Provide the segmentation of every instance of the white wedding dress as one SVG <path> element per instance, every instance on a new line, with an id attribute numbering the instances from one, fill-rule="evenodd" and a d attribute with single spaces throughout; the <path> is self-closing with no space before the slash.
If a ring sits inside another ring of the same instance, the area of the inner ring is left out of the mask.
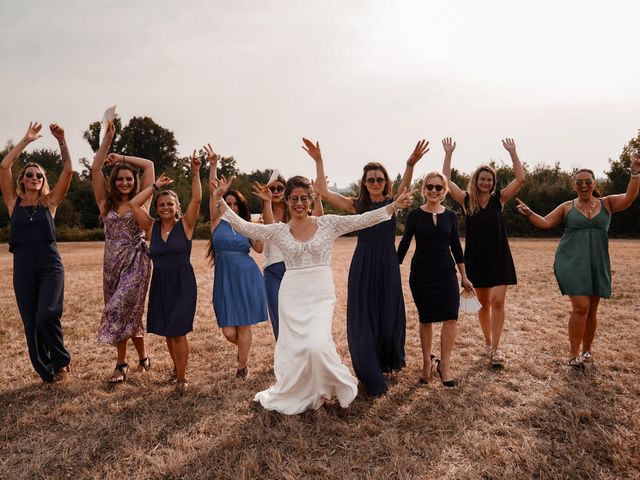
<path id="1" fill-rule="evenodd" d="M 279 291 L 279 334 L 274 353 L 274 369 L 276 384 L 256 394 L 254 400 L 259 401 L 264 408 L 291 415 L 301 413 L 308 409 L 316 409 L 335 395 L 343 408 L 347 408 L 357 395 L 357 380 L 342 362 L 336 350 L 332 335 L 332 321 L 336 297 L 330 262 L 335 239 L 344 234 L 371 226 L 389 219 L 391 215 L 383 207 L 358 215 L 327 215 L 316 218 L 317 231 L 308 241 L 302 242 L 293 238 L 288 224 L 280 223 L 265 225 L 246 222 L 227 208 L 223 218 L 232 225 L 235 230 L 250 238 L 272 242 L 280 249 L 284 257 L 286 271 Z"/>

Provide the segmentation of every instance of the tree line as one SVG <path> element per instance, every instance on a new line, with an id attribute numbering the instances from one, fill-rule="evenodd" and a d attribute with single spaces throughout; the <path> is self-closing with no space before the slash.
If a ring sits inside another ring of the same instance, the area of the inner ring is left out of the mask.
<path id="1" fill-rule="evenodd" d="M 116 134 L 112 146 L 112 151 L 126 155 L 148 158 L 154 162 L 156 174 L 164 172 L 173 179 L 172 189 L 178 194 L 181 204 L 187 205 L 190 197 L 189 157 L 179 157 L 174 133 L 158 124 L 149 117 L 132 117 L 125 126 L 117 115 L 115 119 Z M 56 223 L 59 241 L 103 240 L 104 236 L 98 209 L 91 187 L 91 159 L 80 158 L 81 172 L 75 172 L 68 195 L 57 210 Z M 571 183 L 574 171 L 563 171 L 557 162 L 554 166 L 539 164 L 531 167 L 525 163 L 526 182 L 517 196 L 537 213 L 545 215 L 562 202 L 576 197 Z M 630 175 L 631 153 L 640 148 L 640 133 L 624 146 L 618 160 L 610 159 L 605 178 L 598 179 L 598 189 L 602 195 L 625 192 Z M 270 170 L 255 170 L 249 173 L 240 172 L 233 157 L 224 157 L 219 162 L 219 173 L 227 177 L 236 176 L 234 188 L 242 192 L 247 199 L 252 213 L 260 213 L 261 201 L 250 192 L 254 181 L 264 183 L 269 179 Z M 37 162 L 45 168 L 50 185 L 55 183 L 62 168 L 59 152 L 48 149 L 40 149 L 21 154 L 13 169 L 14 178 L 26 162 Z M 562 227 L 547 231 L 537 229 L 515 211 L 515 205 L 508 204 L 505 208 L 504 217 L 509 235 L 526 237 L 559 236 L 562 232 Z M 613 216 L 610 231 L 613 236 L 640 236 L 640 200 L 636 200 L 630 208 Z M 195 238 L 208 238 L 210 234 L 208 192 L 209 165 L 206 161 L 201 171 L 204 199 L 195 233 Z M 95 153 L 100 145 L 101 123 L 93 122 L 82 135 Z M 492 164 L 497 171 L 498 187 L 507 185 L 513 178 L 512 165 L 498 164 Z M 7 242 L 9 237 L 9 215 L 3 202 L 0 206 L 0 241 Z M 462 188 L 467 185 L 470 175 L 452 168 L 452 180 Z M 406 213 L 399 215 L 398 234 L 403 231 Z M 461 213 L 458 204 L 447 198 L 447 206 Z M 0 153 L 3 158 L 13 146 L 10 141 Z M 325 203 L 325 213 L 340 213 L 331 206 Z M 412 208 L 418 207 L 422 202 L 417 194 Z M 355 196 L 357 180 L 348 188 Z M 399 173 L 394 180 L 395 188 L 401 182 Z M 420 188 L 420 178 L 414 184 L 414 188 Z M 459 224 L 464 230 L 464 221 Z M 110 174 L 107 167 L 105 175 Z"/>

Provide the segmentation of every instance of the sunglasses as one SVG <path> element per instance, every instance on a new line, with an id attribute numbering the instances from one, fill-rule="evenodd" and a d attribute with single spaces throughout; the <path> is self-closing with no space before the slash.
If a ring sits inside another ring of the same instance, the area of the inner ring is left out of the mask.
<path id="1" fill-rule="evenodd" d="M 302 196 L 290 196 L 288 197 L 288 201 L 290 201 L 294 205 L 300 202 L 304 204 L 308 204 L 310 200 L 310 197 L 304 195 Z"/>
<path id="2" fill-rule="evenodd" d="M 44 176 L 42 173 L 38 172 L 37 173 L 31 172 L 26 172 L 24 175 L 26 178 L 31 179 L 35 177 L 36 178 L 39 180 L 41 180 L 45 177 Z"/>
<path id="3" fill-rule="evenodd" d="M 269 186 L 268 189 L 273 193 L 279 193 L 283 192 L 285 188 L 284 186 L 279 185 L 277 186 Z"/>
<path id="4" fill-rule="evenodd" d="M 367 184 L 372 185 L 377 183 L 378 184 L 382 184 L 386 181 L 384 177 L 369 177 L 365 180 Z"/>
<path id="5" fill-rule="evenodd" d="M 431 184 L 427 184 L 425 187 L 428 191 L 432 191 L 434 189 L 438 192 L 442 191 L 444 188 L 444 186 L 440 185 Z"/>
<path id="6" fill-rule="evenodd" d="M 592 179 L 579 179 L 575 181 L 576 185 L 581 186 L 584 184 L 588 186 L 592 185 L 593 181 Z"/>

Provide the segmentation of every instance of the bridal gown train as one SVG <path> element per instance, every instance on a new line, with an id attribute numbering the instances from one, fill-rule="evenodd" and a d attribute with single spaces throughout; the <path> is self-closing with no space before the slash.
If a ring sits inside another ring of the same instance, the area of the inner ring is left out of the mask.
<path id="1" fill-rule="evenodd" d="M 265 225 L 246 222 L 235 214 L 231 209 L 227 209 L 223 217 L 237 231 L 250 238 L 270 241 L 280 249 L 284 257 L 286 268 L 279 295 L 279 334 L 275 349 L 274 360 L 275 385 L 256 394 L 254 400 L 259 401 L 264 408 L 291 415 L 301 413 L 308 409 L 316 409 L 335 395 L 343 408 L 348 407 L 357 394 L 357 380 L 342 362 L 336 350 L 332 335 L 332 322 L 336 296 L 330 262 L 335 239 L 344 234 L 371 226 L 388 219 L 392 216 L 383 208 L 357 215 L 327 215 L 316 218 L 317 231 L 308 241 L 302 242 L 293 238 L 288 224 L 280 223 Z"/>

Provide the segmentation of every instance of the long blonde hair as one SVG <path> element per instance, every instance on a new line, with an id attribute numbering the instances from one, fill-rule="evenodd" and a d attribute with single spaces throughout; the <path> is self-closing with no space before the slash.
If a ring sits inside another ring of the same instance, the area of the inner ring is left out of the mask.
<path id="1" fill-rule="evenodd" d="M 44 168 L 40 164 L 33 162 L 28 162 L 19 172 L 16 182 L 16 194 L 23 199 L 26 194 L 26 190 L 24 186 L 24 179 L 27 168 L 36 167 L 43 176 L 42 185 L 38 192 L 38 198 L 36 202 L 37 206 L 48 207 L 49 205 L 48 193 L 50 193 L 50 189 Z"/>
<path id="2" fill-rule="evenodd" d="M 479 191 L 477 185 L 479 175 L 483 172 L 487 172 L 491 174 L 493 181 L 492 189 L 489 194 L 493 195 L 496 190 L 497 178 L 496 170 L 488 165 L 484 164 L 479 166 L 473 174 L 467 186 L 468 200 L 468 205 L 463 206 L 467 215 L 472 215 L 479 211 Z"/>

